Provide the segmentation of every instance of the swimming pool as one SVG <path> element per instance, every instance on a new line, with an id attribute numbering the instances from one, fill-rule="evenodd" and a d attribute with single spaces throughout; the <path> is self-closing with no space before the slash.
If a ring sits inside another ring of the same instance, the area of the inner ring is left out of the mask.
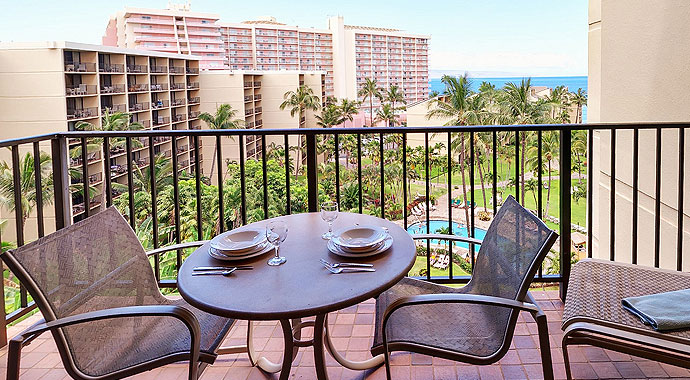
<path id="1" fill-rule="evenodd" d="M 430 233 L 437 233 L 439 229 L 448 227 L 448 220 L 429 220 L 429 229 Z M 426 222 L 418 222 L 411 225 L 407 228 L 408 233 L 413 234 L 425 234 L 427 231 L 426 226 Z M 466 227 L 456 222 L 452 222 L 452 233 L 459 236 L 468 236 L 468 232 Z M 476 227 L 474 230 L 474 237 L 483 241 L 487 231 Z M 469 244 L 464 242 L 456 242 L 455 245 L 464 248 L 469 249 Z M 446 241 L 440 240 L 431 240 L 431 244 L 445 244 Z M 475 246 L 475 251 L 479 251 L 480 246 Z"/>

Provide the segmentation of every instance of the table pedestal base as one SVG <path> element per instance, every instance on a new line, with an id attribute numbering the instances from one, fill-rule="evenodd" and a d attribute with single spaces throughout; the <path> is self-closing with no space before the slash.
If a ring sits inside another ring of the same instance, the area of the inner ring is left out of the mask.
<path id="1" fill-rule="evenodd" d="M 300 347 L 314 346 L 314 360 L 317 379 L 322 380 L 328 380 L 325 361 L 326 349 L 337 362 L 348 369 L 357 370 L 365 370 L 377 367 L 384 362 L 384 356 L 380 355 L 364 361 L 350 361 L 337 352 L 330 337 L 327 320 L 328 314 L 319 314 L 312 320 L 303 321 L 300 319 L 280 320 L 284 342 L 284 351 L 281 363 L 275 363 L 262 356 L 258 356 L 253 346 L 253 322 L 249 320 L 247 331 L 247 346 L 222 347 L 217 350 L 217 354 L 247 353 L 251 364 L 268 373 L 276 373 L 280 371 L 280 380 L 288 380 L 291 367 Z M 306 327 L 314 327 L 314 338 L 307 340 L 301 340 L 301 330 Z"/>

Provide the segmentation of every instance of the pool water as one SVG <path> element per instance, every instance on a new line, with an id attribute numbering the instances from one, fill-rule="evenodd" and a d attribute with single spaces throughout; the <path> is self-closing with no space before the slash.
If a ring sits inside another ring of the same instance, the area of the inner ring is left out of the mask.
<path id="1" fill-rule="evenodd" d="M 429 220 L 429 233 L 437 233 L 440 229 L 448 227 L 448 220 Z M 418 222 L 411 225 L 407 229 L 408 233 L 413 234 L 425 234 L 427 231 L 426 226 L 426 222 Z M 452 222 L 452 234 L 460 236 L 468 237 L 468 231 L 466 227 L 456 222 Z M 487 231 L 476 227 L 474 230 L 474 237 L 483 241 Z M 469 249 L 469 243 L 463 242 L 455 242 L 453 245 Z M 431 244 L 444 244 L 448 241 L 438 240 L 431 240 Z M 475 251 L 479 251 L 480 246 L 475 246 Z"/>

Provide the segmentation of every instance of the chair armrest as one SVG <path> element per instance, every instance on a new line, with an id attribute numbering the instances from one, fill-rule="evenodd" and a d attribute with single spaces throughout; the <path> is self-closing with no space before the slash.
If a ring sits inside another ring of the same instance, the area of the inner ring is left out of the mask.
<path id="1" fill-rule="evenodd" d="M 200 241 L 187 242 L 163 247 L 162 247 L 146 252 L 146 256 L 150 256 L 174 250 L 189 248 L 196 247 L 200 246 L 208 242 L 210 240 L 204 240 Z"/>
<path id="2" fill-rule="evenodd" d="M 495 306 L 527 311 L 533 313 L 537 313 L 541 310 L 534 304 L 498 297 L 482 295 L 449 293 L 444 293 L 440 294 L 427 294 L 403 297 L 395 301 L 388 306 L 384 313 L 382 328 L 385 330 L 387 322 L 392 313 L 403 307 L 417 305 L 444 303 L 460 303 L 479 304 Z"/>
<path id="3" fill-rule="evenodd" d="M 143 305 L 139 306 L 131 306 L 105 309 L 96 311 L 78 314 L 48 322 L 39 323 L 23 331 L 20 336 L 39 334 L 46 331 L 77 324 L 107 319 L 144 316 L 167 316 L 176 318 L 183 322 L 187 327 L 192 335 L 192 340 L 200 335 L 200 326 L 194 314 L 188 310 L 182 307 L 174 305 Z"/>
<path id="4" fill-rule="evenodd" d="M 482 240 L 474 238 L 455 235 L 437 234 L 411 234 L 411 237 L 415 240 L 437 239 L 438 240 L 447 240 L 463 242 L 471 243 L 480 245 L 482 244 Z"/>

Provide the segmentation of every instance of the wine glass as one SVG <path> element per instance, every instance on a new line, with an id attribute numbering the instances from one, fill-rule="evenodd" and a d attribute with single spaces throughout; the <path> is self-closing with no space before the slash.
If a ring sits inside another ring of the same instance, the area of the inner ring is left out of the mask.
<path id="1" fill-rule="evenodd" d="M 337 219 L 338 215 L 338 211 L 339 211 L 337 202 L 327 201 L 321 204 L 321 218 L 328 223 L 329 228 L 327 233 L 324 233 L 322 236 L 323 239 L 329 240 L 333 237 L 332 228 L 333 222 Z"/>
<path id="2" fill-rule="evenodd" d="M 284 220 L 276 220 L 269 223 L 266 228 L 266 236 L 268 241 L 275 246 L 275 256 L 268 261 L 268 265 L 273 266 L 277 266 L 282 264 L 286 262 L 286 258 L 279 255 L 279 247 L 282 242 L 286 239 L 288 231 L 288 227 Z"/>

